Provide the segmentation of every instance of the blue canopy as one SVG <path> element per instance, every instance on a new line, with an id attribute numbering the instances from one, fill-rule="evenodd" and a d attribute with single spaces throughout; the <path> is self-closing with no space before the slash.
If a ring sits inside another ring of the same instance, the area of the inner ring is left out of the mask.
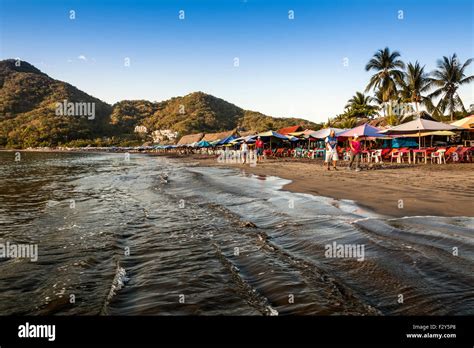
<path id="1" fill-rule="evenodd" d="M 266 132 L 265 132 L 257 134 L 257 136 L 259 136 L 262 138 L 268 138 L 272 137 L 284 140 L 290 140 L 286 136 L 281 134 L 274 131 L 268 131 Z"/>
<path id="2" fill-rule="evenodd" d="M 221 140 L 216 144 L 219 145 L 224 145 L 231 142 L 233 140 L 237 138 L 237 137 L 233 136 L 235 135 L 231 135 Z"/>
<path id="3" fill-rule="evenodd" d="M 248 143 L 254 143 L 256 140 L 257 136 L 255 135 L 248 135 L 250 136 L 241 137 L 237 138 L 231 141 L 238 144 L 244 141 L 244 140 Z"/>
<path id="4" fill-rule="evenodd" d="M 210 147 L 211 145 L 210 143 L 204 140 L 202 140 L 197 143 L 197 147 Z"/>
<path id="5" fill-rule="evenodd" d="M 413 147 L 418 147 L 418 142 L 413 138 L 396 138 L 392 139 L 392 147 L 394 148 Z"/>

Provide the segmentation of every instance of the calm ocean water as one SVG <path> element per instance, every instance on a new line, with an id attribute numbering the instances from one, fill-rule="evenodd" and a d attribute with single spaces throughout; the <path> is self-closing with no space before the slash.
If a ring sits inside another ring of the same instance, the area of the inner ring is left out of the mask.
<path id="1" fill-rule="evenodd" d="M 0 244 L 34 244 L 38 246 L 38 262 L 17 258 L 0 258 L 0 315 L 27 314 L 189 315 L 242 315 L 281 314 L 331 315 L 398 314 L 461 315 L 474 314 L 474 217 L 424 217 L 386 218 L 363 210 L 349 202 L 279 190 L 287 181 L 273 177 L 253 176 L 237 170 L 199 167 L 159 157 L 131 154 L 128 161 L 123 154 L 22 153 L 21 160 L 15 163 L 14 152 L 0 152 Z M 354 257 L 327 257 L 327 245 L 363 245 L 363 260 L 359 261 Z"/>

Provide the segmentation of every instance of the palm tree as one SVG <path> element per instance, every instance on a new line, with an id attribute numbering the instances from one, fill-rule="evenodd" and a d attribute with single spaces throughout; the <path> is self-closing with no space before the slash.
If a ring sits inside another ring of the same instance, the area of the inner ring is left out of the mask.
<path id="1" fill-rule="evenodd" d="M 405 65 L 402 60 L 399 59 L 400 53 L 396 51 L 391 52 L 387 46 L 386 48 L 378 50 L 370 60 L 365 67 L 366 71 L 374 70 L 376 72 L 371 78 L 365 90 L 367 92 L 372 89 L 381 91 L 382 103 L 386 103 L 397 95 L 397 84 L 403 80 L 403 71 L 398 69 L 404 69 Z"/>
<path id="2" fill-rule="evenodd" d="M 356 92 L 356 93 L 352 98 L 348 100 L 348 102 L 345 107 L 345 108 L 349 108 L 360 107 L 360 106 L 364 107 L 373 106 L 368 104 L 372 101 L 372 97 L 368 96 L 361 92 Z"/>
<path id="3" fill-rule="evenodd" d="M 379 107 L 369 104 L 372 102 L 373 98 L 360 92 L 356 92 L 356 93 L 352 98 L 348 100 L 348 102 L 345 107 L 346 111 L 345 113 L 351 117 L 362 117 L 371 116 L 375 114 Z"/>
<path id="4" fill-rule="evenodd" d="M 404 78 L 400 84 L 401 88 L 400 95 L 402 101 L 416 104 L 415 105 L 415 109 L 417 114 L 419 114 L 419 105 L 421 104 L 425 105 L 429 108 L 432 108 L 431 98 L 421 94 L 428 91 L 431 87 L 431 83 L 430 79 L 428 75 L 424 70 L 425 66 L 421 66 L 417 60 L 414 64 L 408 62 L 407 68 L 404 74 Z"/>
<path id="5" fill-rule="evenodd" d="M 355 118 L 345 117 L 347 118 L 344 118 L 340 121 L 337 124 L 338 128 L 347 129 L 353 128 L 355 127 L 357 123 L 357 119 Z"/>
<path id="6" fill-rule="evenodd" d="M 448 109 L 451 117 L 451 121 L 453 121 L 454 113 L 458 107 L 461 107 L 462 111 L 466 111 L 461 99 L 456 90 L 462 85 L 474 81 L 474 75 L 468 76 L 465 75 L 465 69 L 472 62 L 472 58 L 468 59 L 463 65 L 459 62 L 456 54 L 455 53 L 450 57 L 443 56 L 443 60 L 438 60 L 436 70 L 432 72 L 432 78 L 430 78 L 431 85 L 437 89 L 428 96 L 431 98 L 441 97 L 436 108 L 442 112 Z"/>

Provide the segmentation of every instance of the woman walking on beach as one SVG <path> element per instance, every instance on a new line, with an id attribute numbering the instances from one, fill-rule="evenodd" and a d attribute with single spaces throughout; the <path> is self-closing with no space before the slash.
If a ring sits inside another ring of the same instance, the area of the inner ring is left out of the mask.
<path id="1" fill-rule="evenodd" d="M 358 136 L 356 133 L 351 141 L 349 142 L 351 151 L 350 162 L 347 170 L 351 170 L 352 165 L 354 161 L 354 159 L 356 160 L 355 171 L 360 171 L 359 164 L 360 160 L 361 148 L 361 144 L 359 140 L 358 142 Z"/>
<path id="2" fill-rule="evenodd" d="M 326 156 L 327 170 L 330 170 L 330 162 L 332 159 L 334 171 L 335 170 L 337 170 L 336 164 L 337 164 L 338 157 L 337 150 L 337 138 L 335 135 L 335 131 L 331 129 L 329 136 L 325 139 L 326 147 Z"/>
<path id="3" fill-rule="evenodd" d="M 241 145 L 240 149 L 242 158 L 243 160 L 243 164 L 246 164 L 247 157 L 248 151 L 248 145 L 246 141 L 244 140 Z"/>
<path id="4" fill-rule="evenodd" d="M 264 143 L 261 139 L 259 135 L 258 137 L 255 144 L 256 149 L 257 153 L 257 162 L 258 162 L 262 161 L 263 157 Z"/>

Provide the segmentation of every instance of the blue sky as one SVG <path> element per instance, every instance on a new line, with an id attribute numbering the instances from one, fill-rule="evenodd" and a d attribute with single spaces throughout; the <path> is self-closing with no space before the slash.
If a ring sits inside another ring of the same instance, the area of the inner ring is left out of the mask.
<path id="1" fill-rule="evenodd" d="M 196 91 L 209 93 L 242 107 L 274 116 L 306 118 L 315 121 L 323 121 L 342 112 L 346 102 L 355 92 L 364 90 L 370 76 L 363 68 L 376 50 L 386 46 L 401 52 L 404 62 L 419 60 L 430 71 L 435 68 L 437 58 L 456 52 L 462 61 L 474 56 L 473 31 L 473 0 L 446 1 L 442 0 L 304 0 L 194 0 L 120 1 L 0 0 L 0 59 L 18 57 L 31 63 L 52 77 L 72 84 L 90 94 L 110 103 L 125 99 L 144 99 L 159 101 Z M 461 89 L 460 94 L 466 106 L 474 103 L 474 83 Z M 185 10 L 185 20 L 179 20 L 179 10 Z M 290 10 L 294 10 L 294 20 L 287 18 Z M 70 10 L 75 11 L 76 19 L 70 20 Z M 126 57 L 130 59 L 130 67 L 124 66 Z M 234 58 L 239 58 L 239 66 L 234 66 Z M 403 11 L 403 19 L 398 19 L 399 10 Z M 467 72 L 474 74 L 474 63 Z M 344 58 L 348 58 L 348 66 L 344 66 Z"/>

